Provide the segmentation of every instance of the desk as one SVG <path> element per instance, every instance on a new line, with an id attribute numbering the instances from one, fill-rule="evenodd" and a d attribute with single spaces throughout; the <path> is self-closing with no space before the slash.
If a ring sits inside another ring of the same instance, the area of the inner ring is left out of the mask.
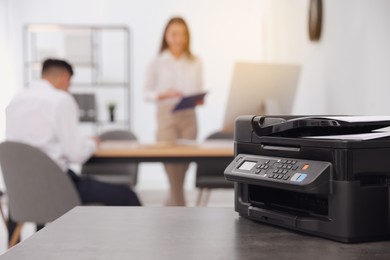
<path id="1" fill-rule="evenodd" d="M 122 141 L 106 141 L 101 144 L 99 149 L 95 153 L 93 157 L 88 161 L 93 162 L 114 162 L 122 161 L 131 162 L 175 162 L 208 161 L 222 159 L 233 159 L 234 155 L 233 141 L 210 141 L 198 144 L 190 142 L 186 143 L 170 144 L 165 143 L 149 144 L 141 144 L 136 142 Z"/>
<path id="2" fill-rule="evenodd" d="M 242 218 L 231 208 L 152 208 L 140 207 L 136 208 L 126 207 L 77 207 L 4 254 L 1 259 L 105 259 L 135 259 L 139 260 L 148 259 L 224 259 L 300 259 L 317 260 L 328 259 L 335 260 L 340 259 L 369 260 L 390 258 L 390 241 L 376 242 L 357 244 L 344 244 L 258 223 Z"/>

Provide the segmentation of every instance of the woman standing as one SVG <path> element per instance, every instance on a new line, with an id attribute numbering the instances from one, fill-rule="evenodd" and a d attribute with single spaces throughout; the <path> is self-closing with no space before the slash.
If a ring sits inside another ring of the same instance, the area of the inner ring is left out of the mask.
<path id="1" fill-rule="evenodd" d="M 159 55 L 150 63 L 147 73 L 145 88 L 145 95 L 147 100 L 155 101 L 157 105 L 157 141 L 168 142 L 174 142 L 178 139 L 186 139 L 195 140 L 197 133 L 196 116 L 194 108 L 172 112 L 180 97 L 202 92 L 202 70 L 200 60 L 193 55 L 190 50 L 190 36 L 187 24 L 181 17 L 173 17 L 168 23 L 165 28 Z M 185 174 L 189 165 L 188 163 L 164 163 L 170 186 L 170 192 L 169 197 L 166 203 L 167 206 L 185 206 L 184 185 Z"/>

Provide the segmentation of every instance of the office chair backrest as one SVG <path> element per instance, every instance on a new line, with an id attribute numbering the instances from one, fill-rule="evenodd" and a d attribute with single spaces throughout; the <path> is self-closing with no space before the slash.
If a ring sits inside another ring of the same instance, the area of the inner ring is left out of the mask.
<path id="1" fill-rule="evenodd" d="M 39 224 L 44 224 L 52 221 L 59 217 L 77 205 L 82 205 L 77 191 L 67 174 L 63 172 L 55 162 L 39 149 L 26 144 L 7 141 L 0 144 L 0 162 L 7 191 L 11 216 L 14 221 L 19 223 L 28 222 L 33 222 Z"/>
<path id="2" fill-rule="evenodd" d="M 233 183 L 225 180 L 224 175 L 224 170 L 231 161 L 231 159 L 226 159 L 226 160 L 215 162 L 208 162 L 210 163 L 203 162 L 197 163 L 197 167 L 195 185 L 198 188 L 232 188 L 234 187 Z M 207 137 L 206 140 L 231 140 L 233 144 L 233 133 L 221 132 L 215 132 Z"/>
<path id="3" fill-rule="evenodd" d="M 99 136 L 102 141 L 115 140 L 137 140 L 136 136 L 132 133 L 130 131 L 120 130 L 112 130 L 114 131 L 109 131 L 104 133 Z"/>
<path id="4" fill-rule="evenodd" d="M 82 166 L 82 174 L 93 175 L 99 180 L 113 183 L 118 184 L 123 184 L 131 186 L 135 186 L 137 184 L 138 174 L 138 164 L 136 163 L 87 163 Z M 137 139 L 135 135 L 129 131 L 123 130 L 114 130 L 103 133 L 99 136 L 102 141 L 136 141 Z"/>

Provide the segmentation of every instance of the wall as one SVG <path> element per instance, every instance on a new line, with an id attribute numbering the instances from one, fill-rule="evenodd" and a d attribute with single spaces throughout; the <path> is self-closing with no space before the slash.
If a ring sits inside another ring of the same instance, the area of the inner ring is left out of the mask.
<path id="1" fill-rule="evenodd" d="M 261 59 L 261 35 L 253 32 L 259 31 L 261 19 L 261 1 L 250 0 L 242 2 L 235 0 L 221 2 L 199 1 L 179 1 L 175 0 L 163 1 L 127 1 L 123 0 L 109 1 L 75 1 L 56 1 L 42 0 L 26 1 L 21 0 L 17 1 L 10 1 L 10 8 L 12 28 L 10 36 L 17 49 L 22 49 L 22 29 L 25 24 L 30 23 L 90 24 L 123 24 L 131 27 L 133 44 L 132 48 L 132 98 L 133 124 L 135 133 L 144 141 L 154 141 L 155 122 L 154 117 L 154 105 L 146 103 L 143 99 L 142 90 L 146 66 L 153 56 L 157 53 L 163 28 L 168 19 L 173 15 L 183 15 L 188 21 L 192 32 L 193 40 L 192 45 L 194 53 L 198 54 L 204 62 L 205 80 L 205 88 L 209 90 L 210 94 L 204 107 L 199 109 L 200 123 L 200 138 L 221 127 L 223 111 L 230 79 L 230 74 L 234 60 L 238 59 L 257 60 Z M 17 63 L 16 75 L 22 75 L 22 52 L 14 52 Z M 21 86 L 21 79 L 18 79 L 17 86 Z M 84 10 L 90 10 L 87 14 Z"/>
<path id="2" fill-rule="evenodd" d="M 1 0 L 0 3 L 0 143 L 3 139 L 5 134 L 5 108 L 15 91 L 15 79 L 14 77 L 16 68 L 12 54 L 15 51 L 8 36 L 11 29 L 10 23 L 9 0 Z M 4 191 L 4 185 L 0 170 L 0 189 Z"/>
<path id="3" fill-rule="evenodd" d="M 321 114 L 341 114 L 388 115 L 390 111 L 390 104 L 388 100 L 390 92 L 390 31 L 388 27 L 390 20 L 388 13 L 390 9 L 390 2 L 386 0 L 369 1 L 365 0 L 346 0 L 342 1 L 328 0 L 324 2 L 324 22 L 322 40 L 318 43 L 305 43 L 306 54 L 304 60 L 304 70 L 302 74 L 294 112 L 298 114 L 312 113 Z"/>
<path id="4" fill-rule="evenodd" d="M 199 123 L 199 139 L 202 140 L 207 135 L 221 128 L 224 114 L 233 65 L 236 60 L 247 61 L 260 61 L 265 58 L 272 62 L 272 55 L 266 55 L 266 48 L 273 46 L 279 61 L 290 61 L 286 55 L 293 47 L 286 44 L 273 45 L 272 37 L 262 40 L 268 32 L 283 37 L 275 39 L 283 39 L 287 37 L 283 32 L 284 22 L 294 26 L 293 32 L 299 28 L 299 23 L 294 23 L 296 15 L 294 12 L 287 14 L 282 4 L 283 2 L 289 10 L 298 10 L 294 3 L 284 0 L 280 1 L 277 7 L 279 28 L 272 30 L 272 23 L 262 26 L 269 7 L 266 1 L 252 0 L 241 1 L 237 0 L 215 1 L 168 0 L 164 1 L 150 0 L 141 1 L 113 0 L 75 0 L 61 1 L 39 0 L 14 0 L 8 2 L 8 11 L 9 29 L 6 36 L 14 48 L 11 54 L 16 66 L 12 72 L 16 75 L 23 75 L 23 55 L 22 35 L 23 26 L 29 23 L 86 24 L 117 24 L 130 26 L 132 34 L 131 59 L 132 90 L 131 101 L 133 130 L 141 141 L 149 142 L 154 140 L 155 132 L 154 104 L 146 103 L 143 98 L 142 91 L 146 67 L 148 63 L 157 52 L 162 36 L 162 31 L 169 17 L 176 15 L 181 15 L 187 19 L 192 33 L 192 51 L 203 59 L 205 88 L 209 91 L 205 106 L 198 109 Z M 141 173 L 141 182 L 145 175 L 149 182 L 154 182 L 159 187 L 165 180 L 164 176 L 142 172 L 157 172 L 162 170 L 149 166 L 142 166 Z M 22 77 L 17 77 L 11 88 L 12 94 L 20 88 L 23 82 Z M 0 83 L 3 87 L 4 83 L 0 78 Z M 193 183 L 190 177 L 188 185 Z M 300 0 L 301 5 L 306 1 Z"/>
<path id="5" fill-rule="evenodd" d="M 4 125 L 5 109 L 6 105 L 9 101 L 13 94 L 15 90 L 15 69 L 16 71 L 14 60 L 12 54 L 15 51 L 8 36 L 11 29 L 10 23 L 9 0 L 2 0 L 0 3 L 0 84 L 1 82 L 0 91 L 0 142 L 4 135 L 5 129 Z"/>
<path id="6" fill-rule="evenodd" d="M 390 9 L 390 2 L 386 0 L 369 1 L 365 0 L 324 0 L 324 23 L 321 41 L 317 43 L 308 42 L 307 33 L 307 10 L 309 0 L 244 0 L 211 1 L 171 0 L 162 1 L 152 0 L 139 1 L 113 0 L 56 1 L 42 0 L 0 0 L 0 60 L 1 72 L 0 83 L 1 91 L 0 100 L 2 109 L 13 93 L 22 86 L 22 63 L 22 28 L 27 23 L 93 24 L 124 24 L 132 29 L 132 93 L 133 129 L 142 141 L 153 141 L 155 129 L 154 106 L 145 102 L 142 95 L 142 89 L 146 65 L 157 52 L 164 24 L 173 15 L 182 15 L 188 20 L 193 37 L 192 50 L 201 57 L 204 63 L 205 75 L 205 87 L 210 93 L 206 101 L 206 105 L 198 110 L 200 126 L 199 140 L 221 127 L 226 103 L 233 65 L 236 60 L 293 63 L 300 63 L 304 65 L 295 102 L 294 114 L 388 114 L 390 103 L 386 100 L 390 93 L 390 50 L 390 30 L 386 27 L 390 22 L 390 18 L 387 14 Z M 3 126 L 3 109 L 0 111 L 0 125 Z M 0 129 L 0 141 L 4 132 Z"/>
<path id="7" fill-rule="evenodd" d="M 116 0 L 112 1 L 104 0 L 94 1 L 90 0 L 80 1 L 19 0 L 9 1 L 2 0 L 2 3 L 7 3 L 8 12 L 4 12 L 8 17 L 8 29 L 6 37 L 14 48 L 9 53 L 15 63 L 12 71 L 14 75 L 22 75 L 23 61 L 22 29 L 26 23 L 91 24 L 123 24 L 129 26 L 132 32 L 131 70 L 132 80 L 132 105 L 134 130 L 141 140 L 150 141 L 154 139 L 155 124 L 154 115 L 154 105 L 146 103 L 143 99 L 142 92 L 145 70 L 148 63 L 157 52 L 165 23 L 173 15 L 182 15 L 188 20 L 192 34 L 192 50 L 202 58 L 204 65 L 205 88 L 210 92 L 205 106 L 199 109 L 200 125 L 200 139 L 211 132 L 220 128 L 227 98 L 233 64 L 236 60 L 298 63 L 302 61 L 305 32 L 304 24 L 306 12 L 306 0 L 301 0 L 292 2 L 286 0 L 266 1 L 250 0 L 242 1 L 234 0 L 222 1 L 209 1 L 203 0 L 194 2 L 190 0 L 180 1 L 176 0 L 160 1 L 153 0 L 137 1 Z M 22 86 L 22 77 L 18 77 L 10 89 L 12 93 Z"/>

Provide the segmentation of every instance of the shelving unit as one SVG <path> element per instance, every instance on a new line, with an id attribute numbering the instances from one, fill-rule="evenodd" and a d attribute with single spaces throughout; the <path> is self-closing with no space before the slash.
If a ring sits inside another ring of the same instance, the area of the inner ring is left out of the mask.
<path id="1" fill-rule="evenodd" d="M 43 61 L 48 58 L 55 58 L 67 60 L 73 67 L 75 73 L 73 77 L 70 92 L 74 94 L 94 94 L 96 101 L 96 116 L 94 120 L 89 120 L 84 124 L 89 124 L 94 134 L 113 128 L 130 129 L 131 116 L 130 105 L 130 30 L 124 26 L 87 26 L 42 24 L 30 24 L 25 27 L 24 51 L 25 61 L 25 86 L 28 87 L 31 83 L 40 78 L 41 69 Z M 116 104 L 116 120 L 111 123 L 109 119 L 108 106 L 111 102 Z"/>

